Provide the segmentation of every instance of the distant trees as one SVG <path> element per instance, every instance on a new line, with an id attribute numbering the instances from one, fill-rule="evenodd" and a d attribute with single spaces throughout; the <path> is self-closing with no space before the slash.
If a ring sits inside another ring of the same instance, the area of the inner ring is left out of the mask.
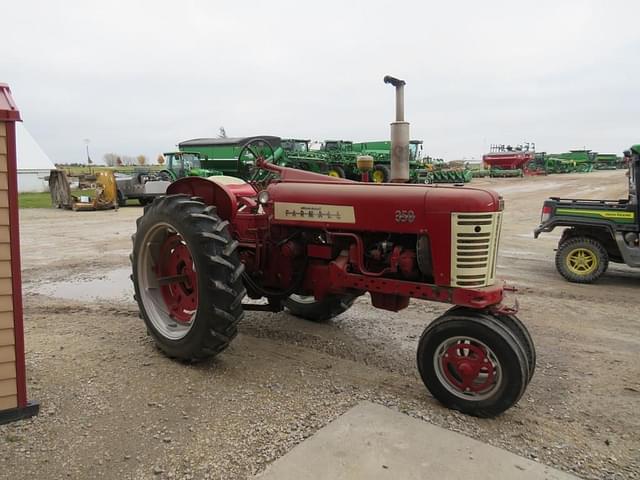
<path id="1" fill-rule="evenodd" d="M 103 155 L 104 164 L 111 167 L 118 166 L 127 166 L 138 165 L 142 166 L 147 165 L 148 161 L 146 156 L 141 154 L 136 156 L 121 155 L 114 153 L 107 153 Z"/>
<path id="2" fill-rule="evenodd" d="M 103 155 L 103 160 L 106 166 L 114 167 L 117 163 L 118 155 L 114 153 L 107 153 Z"/>

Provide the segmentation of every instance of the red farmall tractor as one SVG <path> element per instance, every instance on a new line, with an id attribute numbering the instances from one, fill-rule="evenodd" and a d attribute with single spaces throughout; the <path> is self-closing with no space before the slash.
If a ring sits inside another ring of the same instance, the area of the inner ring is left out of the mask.
<path id="1" fill-rule="evenodd" d="M 190 361 L 204 360 L 222 352 L 235 337 L 245 310 L 289 311 L 293 315 L 314 321 L 326 321 L 348 310 L 356 298 L 368 292 L 374 307 L 396 312 L 407 307 L 411 298 L 455 305 L 427 326 L 418 343 L 417 360 L 420 376 L 431 393 L 444 405 L 476 416 L 493 417 L 517 403 L 535 371 L 535 352 L 531 337 L 512 309 L 502 305 L 505 287 L 494 278 L 504 202 L 495 192 L 465 187 L 446 187 L 397 183 L 381 184 L 356 182 L 278 166 L 267 161 L 274 156 L 265 141 L 256 140 L 244 147 L 256 156 L 254 180 L 248 182 L 230 177 L 188 177 L 172 183 L 165 196 L 155 200 L 138 220 L 131 259 L 136 298 L 145 324 L 159 347 L 170 357 Z M 405 123 L 397 109 L 398 121 L 391 124 L 395 158 L 394 179 L 402 181 L 403 158 L 408 151 L 408 132 L 392 132 L 397 125 Z M 264 303 L 242 303 L 245 297 L 268 300 Z M 391 79 L 397 90 L 403 88 L 401 81 Z"/>

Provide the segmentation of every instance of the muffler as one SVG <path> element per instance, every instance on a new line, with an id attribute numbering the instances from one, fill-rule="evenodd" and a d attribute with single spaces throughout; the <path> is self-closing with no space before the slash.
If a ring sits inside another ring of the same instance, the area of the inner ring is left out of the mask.
<path id="1" fill-rule="evenodd" d="M 391 150 L 391 182 L 402 183 L 409 181 L 409 148 L 410 132 L 409 123 L 404 120 L 404 91 L 405 81 L 387 75 L 383 78 L 384 83 L 390 84 L 395 87 L 396 95 L 396 120 L 390 124 Z"/>

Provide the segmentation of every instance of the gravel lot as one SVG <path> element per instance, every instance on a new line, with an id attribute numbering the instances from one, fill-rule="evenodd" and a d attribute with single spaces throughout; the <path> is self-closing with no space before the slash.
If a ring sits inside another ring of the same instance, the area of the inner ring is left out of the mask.
<path id="1" fill-rule="evenodd" d="M 519 288 L 520 317 L 528 326 L 538 347 L 538 368 L 527 392 L 517 406 L 496 419 L 480 420 L 442 408 L 423 387 L 415 367 L 415 350 L 420 333 L 447 306 L 416 301 L 398 315 L 372 309 L 366 296 L 359 299 L 352 309 L 328 324 L 312 324 L 281 313 L 248 312 L 232 346 L 212 362 L 189 366 L 167 359 L 154 347 L 137 313 L 128 276 L 129 240 L 142 209 L 135 206 L 107 212 L 72 212 L 56 210 L 21 210 L 28 379 L 30 397 L 42 403 L 39 417 L 0 427 L 0 477 L 13 479 L 50 478 L 248 478 L 364 398 L 586 478 L 640 479 L 640 319 L 638 315 L 640 272 L 614 264 L 598 284 L 581 286 L 564 282 L 555 271 L 552 254 L 560 232 L 534 240 L 531 232 L 538 222 L 542 200 L 550 195 L 587 198 L 618 198 L 627 195 L 624 171 L 600 172 L 519 179 L 475 180 L 474 184 L 499 190 L 507 200 L 498 273 Z"/>

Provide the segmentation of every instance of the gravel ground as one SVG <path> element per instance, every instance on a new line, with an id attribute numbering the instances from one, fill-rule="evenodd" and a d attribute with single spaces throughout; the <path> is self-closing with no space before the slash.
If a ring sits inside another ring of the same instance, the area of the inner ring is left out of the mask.
<path id="1" fill-rule="evenodd" d="M 481 420 L 442 408 L 426 391 L 415 369 L 415 350 L 420 333 L 447 306 L 417 301 L 398 314 L 372 309 L 367 297 L 359 298 L 352 309 L 328 324 L 312 324 L 281 313 L 247 312 L 236 341 L 217 359 L 194 366 L 169 360 L 156 349 L 138 317 L 128 276 L 129 240 L 142 209 L 133 206 L 114 212 L 70 212 L 55 210 L 22 210 L 21 215 L 29 396 L 42 402 L 40 416 L 0 427 L 0 478 L 137 478 L 249 478 L 362 399 L 369 400 L 589 479 L 640 479 L 640 390 L 638 297 L 640 272 L 615 264 L 597 285 L 566 284 L 554 270 L 553 257 L 558 232 L 533 241 L 531 231 L 538 222 L 542 200 L 550 195 L 613 198 L 624 196 L 626 178 L 621 170 L 595 173 L 519 179 L 493 179 L 474 182 L 500 191 L 507 201 L 498 274 L 519 287 L 520 318 L 528 325 L 538 348 L 538 370 L 521 402 L 497 419 Z"/>

